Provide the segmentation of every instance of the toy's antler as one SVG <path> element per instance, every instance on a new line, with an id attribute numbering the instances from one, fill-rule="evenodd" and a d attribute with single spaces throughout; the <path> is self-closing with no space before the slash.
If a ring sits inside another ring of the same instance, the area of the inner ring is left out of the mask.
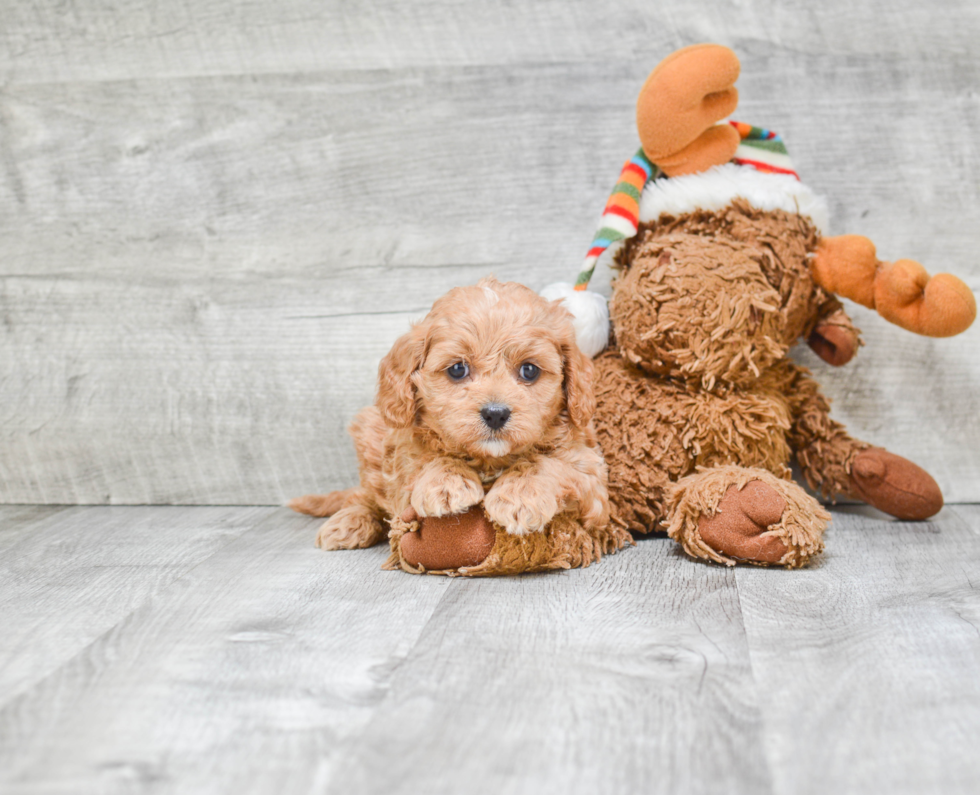
<path id="1" fill-rule="evenodd" d="M 811 266 L 811 272 L 816 282 L 827 291 L 849 298 L 876 311 L 891 323 L 924 336 L 945 337 L 956 335 L 967 329 L 976 317 L 976 302 L 970 287 L 951 274 L 940 274 L 930 277 L 922 265 L 912 260 L 899 260 L 893 263 L 878 261 L 874 244 L 864 237 L 854 234 L 822 239 Z"/>
<path id="2" fill-rule="evenodd" d="M 637 126 L 642 147 L 648 158 L 670 177 L 700 172 L 731 160 L 741 140 L 738 132 L 732 126 L 714 124 L 734 112 L 738 102 L 738 93 L 734 85 L 740 70 L 739 60 L 730 49 L 717 44 L 697 44 L 680 49 L 661 61 L 646 80 L 637 101 Z"/>

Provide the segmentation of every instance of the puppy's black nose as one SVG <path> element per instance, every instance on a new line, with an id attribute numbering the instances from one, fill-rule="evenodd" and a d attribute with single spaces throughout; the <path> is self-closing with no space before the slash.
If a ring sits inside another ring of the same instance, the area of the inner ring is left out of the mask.
<path id="1" fill-rule="evenodd" d="M 483 407 L 480 413 L 486 425 L 493 430 L 500 430 L 507 422 L 511 413 L 510 409 L 503 405 L 490 403 Z"/>

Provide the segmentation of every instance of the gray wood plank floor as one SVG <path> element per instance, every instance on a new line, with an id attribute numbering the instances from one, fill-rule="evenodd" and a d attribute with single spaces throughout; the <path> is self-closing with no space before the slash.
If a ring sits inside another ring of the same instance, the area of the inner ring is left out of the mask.
<path id="1" fill-rule="evenodd" d="M 316 521 L 274 508 L 73 508 L 0 506 L 0 792 L 7 793 L 815 793 L 975 793 L 980 779 L 980 592 L 980 506 L 948 506 L 932 523 L 894 523 L 863 507 L 835 509 L 826 553 L 813 568 L 795 572 L 724 568 L 688 561 L 669 540 L 649 539 L 586 570 L 484 581 L 447 580 L 380 571 L 384 549 L 324 554 L 312 546 Z"/>

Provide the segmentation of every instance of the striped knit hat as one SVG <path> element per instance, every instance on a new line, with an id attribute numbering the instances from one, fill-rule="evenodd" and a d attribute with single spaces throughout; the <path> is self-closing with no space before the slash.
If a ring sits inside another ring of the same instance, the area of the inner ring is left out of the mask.
<path id="1" fill-rule="evenodd" d="M 574 291 L 586 291 L 598 260 L 611 244 L 634 236 L 638 231 L 640 199 L 644 188 L 650 180 L 667 178 L 647 157 L 641 148 L 624 166 L 604 210 L 599 227 L 590 246 L 583 266 L 575 281 Z M 798 180 L 782 138 L 774 132 L 732 120 L 730 124 L 740 133 L 741 141 L 732 160 L 737 165 L 750 166 L 761 172 L 789 175 Z"/>

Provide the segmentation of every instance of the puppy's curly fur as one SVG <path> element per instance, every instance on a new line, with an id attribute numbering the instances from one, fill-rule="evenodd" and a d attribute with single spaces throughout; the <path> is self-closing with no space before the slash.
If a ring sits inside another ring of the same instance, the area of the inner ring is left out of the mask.
<path id="1" fill-rule="evenodd" d="M 607 550 L 621 547 L 625 538 L 612 545 L 604 536 L 609 517 L 606 470 L 591 421 L 595 408 L 591 361 L 577 348 L 569 312 L 521 285 L 488 278 L 475 286 L 456 288 L 435 302 L 428 315 L 395 343 L 380 365 L 376 404 L 361 411 L 350 426 L 359 461 L 360 487 L 323 496 L 312 495 L 295 499 L 289 506 L 304 513 L 332 517 L 320 528 L 316 543 L 323 549 L 371 547 L 385 538 L 389 521 L 411 508 L 419 518 L 459 514 L 482 502 L 488 518 L 513 536 L 543 532 L 559 513 L 575 521 Z M 494 428 L 501 411 L 509 412 L 502 427 Z"/>

